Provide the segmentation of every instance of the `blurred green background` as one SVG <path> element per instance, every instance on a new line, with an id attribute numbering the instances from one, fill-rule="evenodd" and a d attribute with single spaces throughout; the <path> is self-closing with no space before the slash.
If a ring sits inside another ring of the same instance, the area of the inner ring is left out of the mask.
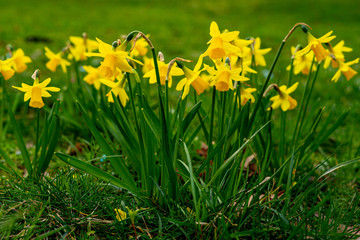
<path id="1" fill-rule="evenodd" d="M 261 36 L 263 48 L 272 46 L 273 50 L 266 57 L 268 64 L 270 64 L 281 41 L 295 23 L 304 22 L 310 25 L 315 36 L 319 37 L 333 29 L 337 37 L 333 43 L 345 40 L 346 46 L 352 47 L 354 51 L 346 54 L 347 62 L 359 56 L 360 38 L 360 22 L 359 12 L 360 2 L 356 0 L 345 0 L 289 1 L 277 0 L 273 1 L 259 0 L 215 1 L 203 0 L 181 1 L 163 1 L 157 0 L 149 1 L 133 0 L 129 1 L 69 0 L 42 0 L 34 1 L 14 0 L 10 1 L 0 0 L 1 11 L 0 22 L 0 55 L 5 54 L 5 45 L 9 43 L 13 44 L 15 48 L 22 47 L 27 55 L 41 59 L 30 65 L 28 74 L 36 68 L 42 68 L 46 60 L 41 58 L 44 45 L 56 52 L 60 51 L 70 35 L 80 36 L 83 32 L 87 32 L 90 38 L 98 37 L 106 42 L 111 42 L 115 40 L 121 35 L 136 29 L 150 35 L 157 50 L 163 52 L 167 61 L 176 56 L 194 60 L 207 48 L 206 42 L 210 39 L 209 28 L 211 21 L 215 20 L 219 25 L 220 29 L 239 30 L 241 38 Z M 320 75 L 314 94 L 316 99 L 328 108 L 333 108 L 335 112 L 339 114 L 350 107 L 353 109 L 345 127 L 336 133 L 345 140 L 349 139 L 349 134 L 353 133 L 357 142 L 360 135 L 355 130 L 359 127 L 360 119 L 359 89 L 360 79 L 358 74 L 349 83 L 342 77 L 336 85 L 329 80 L 336 70 L 320 71 Z M 290 60 L 290 46 L 299 43 L 306 45 L 306 36 L 298 29 L 289 40 L 280 59 L 280 65 L 274 71 L 274 81 L 287 82 L 287 73 L 284 69 Z M 49 41 L 48 43 L 27 41 L 28 37 L 39 37 Z M 296 81 L 304 82 L 306 78 L 302 76 L 296 76 Z M 359 66 L 355 64 L 354 69 L 359 70 Z M 260 72 L 259 80 L 263 78 Z M 53 73 L 47 73 L 53 77 Z"/>

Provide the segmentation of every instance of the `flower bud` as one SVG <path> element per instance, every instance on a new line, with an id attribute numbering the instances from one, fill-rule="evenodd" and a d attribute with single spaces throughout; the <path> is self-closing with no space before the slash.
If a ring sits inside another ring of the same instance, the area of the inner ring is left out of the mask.
<path id="1" fill-rule="evenodd" d="M 308 29 L 309 30 L 307 26 L 303 25 L 301 25 L 301 29 L 302 29 L 304 33 L 308 33 Z"/>
<path id="2" fill-rule="evenodd" d="M 119 46 L 119 45 L 118 41 L 114 41 L 112 44 L 112 48 L 115 49 Z"/>

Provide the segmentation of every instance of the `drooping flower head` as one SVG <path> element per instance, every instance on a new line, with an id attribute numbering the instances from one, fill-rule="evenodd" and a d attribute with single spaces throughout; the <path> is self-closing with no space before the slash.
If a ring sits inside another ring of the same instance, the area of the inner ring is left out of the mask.
<path id="1" fill-rule="evenodd" d="M 53 72 L 55 72 L 58 66 L 60 65 L 62 69 L 62 70 L 65 74 L 67 71 L 67 66 L 70 66 L 70 62 L 66 61 L 68 60 L 63 59 L 64 52 L 63 51 L 59 52 L 56 54 L 51 51 L 48 47 L 45 47 L 45 56 L 50 60 L 46 63 L 46 67 Z"/>
<path id="2" fill-rule="evenodd" d="M 208 48 L 204 54 L 204 56 L 209 56 L 212 60 L 221 59 L 239 51 L 239 48 L 231 43 L 230 42 L 234 40 L 235 40 L 239 33 L 239 31 L 234 31 L 230 32 L 220 33 L 219 27 L 215 21 L 213 21 L 210 26 L 210 34 L 212 38 L 213 39 L 209 40 L 208 44 L 210 44 Z"/>
<path id="3" fill-rule="evenodd" d="M 246 77 L 241 75 L 242 69 L 243 68 L 230 68 L 230 66 L 220 61 L 216 61 L 215 63 L 216 65 L 216 69 L 208 66 L 207 70 L 211 76 L 212 75 L 214 76 L 213 77 L 210 84 L 211 86 L 215 86 L 217 91 L 227 91 L 230 89 L 234 90 L 233 84 L 233 80 L 243 82 L 248 80 L 250 79 Z"/>
<path id="4" fill-rule="evenodd" d="M 273 102 L 271 106 L 274 110 L 275 109 L 281 106 L 281 109 L 284 111 L 290 110 L 294 109 L 297 105 L 297 101 L 290 96 L 289 94 L 295 91 L 298 85 L 298 82 L 297 82 L 287 89 L 287 86 L 285 85 L 281 85 L 283 86 L 279 87 L 275 84 L 274 84 L 268 87 L 273 87 L 278 93 L 279 94 L 275 96 L 270 98 L 270 102 L 271 100 Z"/>
<path id="5" fill-rule="evenodd" d="M 30 106 L 34 108 L 42 108 L 44 105 L 44 101 L 43 103 L 42 97 L 51 97 L 50 93 L 47 91 L 56 92 L 60 91 L 60 89 L 56 87 L 47 87 L 51 80 L 52 79 L 48 78 L 42 82 L 40 84 L 39 75 L 40 70 L 36 70 L 33 75 L 34 82 L 32 86 L 22 83 L 20 87 L 13 86 L 13 88 L 17 89 L 23 92 L 25 92 L 24 98 L 24 102 L 28 101 L 30 99 L 29 107 Z"/>
<path id="6" fill-rule="evenodd" d="M 343 53 L 344 52 L 351 52 L 352 50 L 353 49 L 345 46 L 344 47 L 344 42 L 343 40 L 341 41 L 333 47 L 332 47 L 330 43 L 326 43 L 329 48 L 330 55 L 326 57 L 324 61 L 324 65 L 323 65 L 325 69 L 329 67 L 330 62 L 332 63 L 332 67 L 337 69 L 338 65 L 337 61 L 345 62 L 345 57 Z"/>
<path id="7" fill-rule="evenodd" d="M 326 58 L 330 53 L 323 47 L 322 43 L 327 43 L 334 39 L 337 36 L 331 36 L 331 35 L 333 31 L 331 31 L 319 38 L 315 38 L 308 30 L 305 26 L 302 27 L 303 31 L 307 34 L 308 41 L 308 45 L 304 48 L 296 53 L 298 54 L 296 55 L 303 55 L 307 53 L 311 50 L 314 52 L 317 61 L 319 62 Z"/>
<path id="8" fill-rule="evenodd" d="M 201 55 L 198 61 L 193 70 L 191 70 L 178 61 L 176 61 L 177 65 L 181 68 L 184 73 L 185 77 L 181 80 L 179 82 L 176 87 L 177 92 L 178 91 L 183 91 L 182 95 L 182 99 L 184 99 L 188 94 L 190 89 L 190 85 L 194 88 L 197 94 L 199 95 L 205 91 L 209 86 L 209 83 L 200 76 L 200 73 L 205 69 L 200 69 L 202 64 L 203 56 L 204 55 Z"/>
<path id="9" fill-rule="evenodd" d="M 346 63 L 341 61 L 337 61 L 338 63 L 339 68 L 337 72 L 335 74 L 331 80 L 335 82 L 337 82 L 339 79 L 341 75 L 341 72 L 346 78 L 348 82 L 353 76 L 357 74 L 357 71 L 353 70 L 350 66 L 359 62 L 359 58 L 358 58 L 354 60 Z"/>

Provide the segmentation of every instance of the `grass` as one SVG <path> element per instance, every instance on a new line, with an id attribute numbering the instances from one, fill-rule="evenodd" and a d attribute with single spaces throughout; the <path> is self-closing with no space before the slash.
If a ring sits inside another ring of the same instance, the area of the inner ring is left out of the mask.
<path id="1" fill-rule="evenodd" d="M 360 79 L 357 74 L 349 83 L 342 78 L 337 84 L 329 82 L 334 72 L 326 72 L 321 68 L 322 74 L 314 88 L 313 100 L 308 110 L 307 121 L 303 129 L 308 129 L 316 117 L 316 113 L 320 106 L 325 106 L 323 117 L 333 123 L 345 110 L 352 108 L 349 117 L 326 141 L 321 144 L 302 167 L 297 170 L 296 178 L 291 179 L 291 172 L 285 167 L 282 182 L 277 174 L 269 181 L 261 182 L 276 171 L 272 164 L 271 169 L 260 159 L 254 165 L 262 170 L 254 174 L 248 169 L 239 174 L 243 189 L 230 198 L 221 194 L 227 189 L 198 187 L 202 182 L 197 177 L 193 178 L 191 188 L 180 191 L 175 201 L 161 202 L 161 185 L 157 198 L 133 195 L 100 179 L 74 169 L 54 158 L 44 178 L 36 181 L 22 178 L 11 178 L 4 173 L 0 181 L 0 239 L 18 239 L 75 238 L 79 239 L 130 238 L 135 236 L 130 219 L 117 222 L 114 209 L 142 209 L 135 219 L 136 234 L 142 239 L 298 239 L 306 238 L 321 239 L 355 239 L 358 235 L 360 221 L 358 192 L 360 181 L 358 177 L 359 163 L 354 163 L 349 167 L 343 168 L 321 177 L 323 173 L 338 164 L 359 156 L 360 145 L 358 127 L 360 113 L 358 100 Z M 357 57 L 360 39 L 354 37 L 354 33 L 359 31 L 357 1 L 303 1 L 287 5 L 280 1 L 194 1 L 190 2 L 172 1 L 165 2 L 156 0 L 148 3 L 141 1 L 62 1 L 0 1 L 3 11 L 0 20 L 0 50 L 8 43 L 24 49 L 34 60 L 25 74 L 14 76 L 13 85 L 19 86 L 23 78 L 29 79 L 32 69 L 41 68 L 44 77 L 50 76 L 58 87 L 66 76 L 54 74 L 45 69 L 46 58 L 42 55 L 44 44 L 51 49 L 60 51 L 70 35 L 79 35 L 86 31 L 90 38 L 98 37 L 108 43 L 135 29 L 148 33 L 156 48 L 164 53 L 167 61 L 177 56 L 195 60 L 206 48 L 205 44 L 209 39 L 209 25 L 212 20 L 217 21 L 221 29 L 240 30 L 240 37 L 261 36 L 262 48 L 270 47 L 274 50 L 265 58 L 269 66 L 281 41 L 293 24 L 297 22 L 305 22 L 311 25 L 316 36 L 320 36 L 333 29 L 337 37 L 335 43 L 343 39 L 354 51 L 345 56 L 351 60 Z M 102 161 L 98 158 L 106 151 L 97 139 L 93 139 L 77 108 L 66 103 L 66 94 L 59 97 L 64 99 L 64 108 L 72 108 L 69 115 L 64 115 L 62 121 L 62 136 L 56 150 L 83 160 L 93 159 L 92 164 L 110 174 L 114 172 L 108 158 Z M 35 116 L 32 111 L 14 104 L 18 120 L 31 156 L 34 154 Z M 272 80 L 284 84 L 289 73 L 284 68 L 289 64 L 290 46 L 299 42 L 306 44 L 303 33 L 297 30 L 287 43 Z M 272 138 L 266 125 L 263 131 L 253 139 L 249 148 L 244 149 L 244 156 L 253 152 L 252 148 L 263 148 L 259 155 L 277 160 L 270 150 L 278 151 L 276 143 L 263 143 Z M 186 146 L 178 150 L 186 166 L 197 168 L 205 159 L 196 153 L 201 143 L 196 137 L 188 149 L 194 163 L 186 162 Z M 96 125 L 115 152 L 123 154 L 123 144 L 119 145 L 111 130 L 97 121 Z M 2 146 L 20 167 L 21 161 L 16 147 L 14 134 L 10 131 L 6 143 Z M 95 114 L 96 108 L 86 103 L 91 119 L 107 119 Z M 263 81 L 267 74 L 265 69 L 260 68 L 259 81 Z M 281 126 L 275 123 L 270 130 L 276 136 Z M 288 114 L 287 127 L 292 127 L 295 117 Z M 29 37 L 42 38 L 47 43 L 32 41 Z M 302 76 L 294 76 L 293 82 L 307 80 Z M 281 115 L 274 110 L 273 118 L 280 121 Z M 195 127 L 194 123 L 185 137 L 189 138 Z M 194 195 L 203 202 L 203 207 L 194 200 Z M 11 97 L 15 96 L 15 90 L 8 87 Z M 209 97 L 200 97 L 206 104 L 210 101 Z M 180 169 L 183 178 L 190 178 Z M 130 167 L 132 174 L 137 170 Z M 128 117 L 134 119 L 133 112 Z M 260 117 L 259 122 L 267 120 Z M 225 159 L 228 153 L 222 153 Z M 300 92 L 295 97 L 300 99 Z M 286 135 L 291 142 L 291 135 Z M 203 137 L 201 132 L 197 138 Z"/>

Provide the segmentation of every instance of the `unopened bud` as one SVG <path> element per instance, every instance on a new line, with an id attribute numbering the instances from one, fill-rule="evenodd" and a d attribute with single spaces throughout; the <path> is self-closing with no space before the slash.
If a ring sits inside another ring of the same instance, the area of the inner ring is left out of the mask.
<path id="1" fill-rule="evenodd" d="M 32 77 L 34 80 L 41 78 L 40 77 L 40 70 L 38 69 L 36 69 L 33 74 Z"/>
<path id="2" fill-rule="evenodd" d="M 159 51 L 158 55 L 159 61 L 164 62 L 165 62 L 164 54 L 160 51 Z"/>
<path id="3" fill-rule="evenodd" d="M 303 25 L 301 25 L 301 29 L 302 29 L 304 33 L 308 33 L 308 29 L 309 30 L 307 26 Z"/>
<path id="4" fill-rule="evenodd" d="M 176 61 L 177 66 L 182 69 L 184 68 L 184 66 L 180 61 Z"/>
<path id="5" fill-rule="evenodd" d="M 119 45 L 118 41 L 114 41 L 112 44 L 112 48 L 115 49 L 119 46 Z"/>

